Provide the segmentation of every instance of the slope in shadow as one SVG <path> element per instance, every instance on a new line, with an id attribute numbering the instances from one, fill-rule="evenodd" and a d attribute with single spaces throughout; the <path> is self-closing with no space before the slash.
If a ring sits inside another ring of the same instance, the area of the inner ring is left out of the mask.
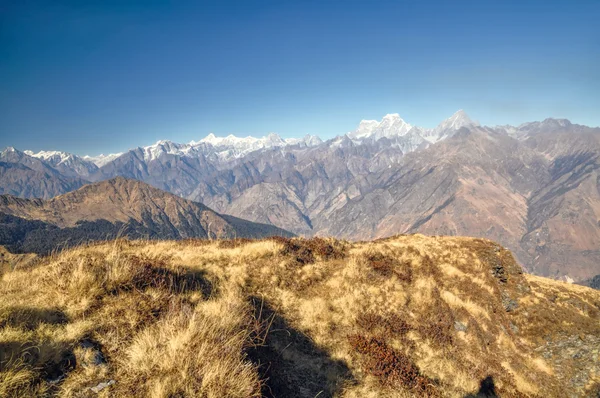
<path id="1" fill-rule="evenodd" d="M 32 330 L 43 324 L 51 324 L 51 325 L 67 323 L 68 319 L 65 313 L 57 309 L 42 309 L 33 307 L 15 306 L 10 306 L 2 309 L 2 313 L 0 313 L 0 328 L 8 327 L 19 328 L 27 330 Z"/>
<path id="2" fill-rule="evenodd" d="M 330 358 L 326 352 L 316 346 L 308 336 L 290 326 L 288 322 L 278 314 L 265 302 L 258 298 L 252 297 L 251 302 L 254 309 L 256 318 L 271 325 L 264 344 L 250 349 L 248 353 L 251 360 L 259 365 L 262 379 L 266 381 L 263 387 L 262 395 L 266 397 L 311 398 L 317 396 L 321 398 L 332 397 L 346 384 L 353 382 L 352 374 L 344 362 Z"/>
<path id="3" fill-rule="evenodd" d="M 40 350 L 37 341 L 18 340 L 8 340 L 0 343 L 0 370 L 21 364 L 29 364 L 38 368 L 43 378 L 48 379 L 55 379 L 74 367 L 75 358 L 71 350 L 56 347 L 57 353 L 54 360 L 39 364 Z M 48 325 L 66 324 L 68 319 L 65 313 L 57 309 L 42 309 L 33 307 L 12 306 L 3 308 L 0 317 L 0 329 L 7 328 L 14 328 L 24 331 L 30 331 Z"/>
<path id="4" fill-rule="evenodd" d="M 473 394 L 466 395 L 465 398 L 495 398 L 499 397 L 496 391 L 495 384 L 492 376 L 488 376 L 480 381 L 480 387 L 477 393 Z"/>

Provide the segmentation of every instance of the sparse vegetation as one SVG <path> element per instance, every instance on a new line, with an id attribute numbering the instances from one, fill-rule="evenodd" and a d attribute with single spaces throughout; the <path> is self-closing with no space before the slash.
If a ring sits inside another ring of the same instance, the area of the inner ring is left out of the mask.
<path id="1" fill-rule="evenodd" d="M 573 336 L 600 336 L 600 291 L 522 274 L 509 252 L 489 241 L 466 238 L 411 235 L 370 242 L 352 243 L 321 238 L 212 241 L 115 241 L 74 248 L 23 267 L 4 267 L 0 290 L 0 396 L 211 397 L 295 396 L 384 397 L 438 396 L 463 397 L 488 389 L 503 397 L 555 397 L 592 394 L 600 380 L 592 349 L 583 364 L 570 357 L 561 362 L 560 343 Z"/>

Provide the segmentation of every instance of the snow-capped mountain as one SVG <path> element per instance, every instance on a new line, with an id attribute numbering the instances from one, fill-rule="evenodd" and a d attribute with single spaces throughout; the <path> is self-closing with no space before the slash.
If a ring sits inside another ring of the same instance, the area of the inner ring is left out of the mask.
<path id="1" fill-rule="evenodd" d="M 24 153 L 32 157 L 43 160 L 51 165 L 55 169 L 67 176 L 74 177 L 80 176 L 81 177 L 88 177 L 98 169 L 98 166 L 92 162 L 76 155 L 70 153 L 58 151 L 42 151 L 35 153 L 29 150 L 24 151 Z"/>
<path id="2" fill-rule="evenodd" d="M 148 146 L 134 148 L 122 154 L 83 158 L 60 152 L 22 152 L 10 147 L 0 153 L 0 192 L 17 196 L 50 198 L 73 190 L 86 183 L 106 180 L 120 176 L 138 180 L 185 198 L 203 203 L 221 213 L 280 227 L 298 234 L 338 236 L 353 239 L 368 239 L 397 233 L 470 234 L 505 241 L 532 270 L 541 266 L 537 256 L 539 242 L 549 242 L 547 225 L 558 228 L 554 236 L 572 236 L 572 228 L 579 228 L 577 245 L 586 244 L 582 249 L 564 241 L 574 255 L 572 263 L 598 268 L 599 258 L 585 259 L 596 247 L 600 231 L 596 209 L 600 209 L 596 183 L 600 177 L 600 129 L 573 124 L 563 119 L 551 119 L 514 126 L 481 127 L 461 110 L 431 129 L 412 125 L 396 114 L 386 115 L 381 121 L 363 120 L 353 132 L 322 141 L 313 135 L 291 140 L 272 134 L 261 138 L 209 135 L 201 140 L 183 144 L 162 140 Z M 552 245 L 541 257 L 564 264 L 564 244 Z M 584 274 L 581 267 L 568 275 L 586 278 L 599 273 Z M 80 162 L 98 170 L 86 176 L 88 169 L 77 169 Z M 546 271 L 556 272 L 554 265 Z"/>
<path id="3" fill-rule="evenodd" d="M 150 162 L 159 158 L 164 154 L 191 158 L 216 156 L 221 162 L 242 158 L 252 152 L 277 147 L 301 146 L 314 147 L 324 143 L 317 135 L 307 135 L 301 138 L 283 138 L 274 132 L 259 138 L 250 136 L 242 137 L 230 135 L 221 138 L 210 132 L 205 138 L 185 144 L 176 143 L 168 140 L 161 140 L 151 145 L 130 150 L 140 154 L 144 162 Z M 355 130 L 345 135 L 357 145 L 367 141 L 375 141 L 385 138 L 389 140 L 391 147 L 399 149 L 404 153 L 412 152 L 450 136 L 461 127 L 478 126 L 476 122 L 471 121 L 464 111 L 460 110 L 433 129 L 429 129 L 413 126 L 400 117 L 397 113 L 385 115 L 381 121 L 363 119 Z M 119 153 L 95 156 L 80 156 L 60 151 L 24 151 L 27 155 L 47 162 L 54 168 L 66 175 L 88 178 L 99 168 L 106 166 L 126 153 Z M 328 140 L 329 145 L 337 146 L 342 143 L 335 140 Z"/>
<path id="4" fill-rule="evenodd" d="M 143 159 L 147 162 L 157 159 L 164 154 L 176 155 L 184 157 L 198 157 L 199 155 L 207 153 L 207 146 L 200 143 L 195 143 L 194 145 L 188 144 L 180 144 L 165 140 L 161 140 L 152 145 L 138 148 L 143 154 Z"/>
<path id="5" fill-rule="evenodd" d="M 377 122 L 376 120 L 362 120 L 357 129 L 352 132 L 348 133 L 348 137 L 354 140 L 366 139 L 367 138 L 376 140 L 387 136 L 387 138 L 406 135 L 412 126 L 406 122 L 396 113 L 394 114 L 388 114 L 384 116 L 381 122 Z"/>
<path id="6" fill-rule="evenodd" d="M 110 162 L 121 156 L 124 153 L 114 153 L 116 154 L 111 154 L 107 155 L 101 154 L 97 156 L 91 157 L 93 156 L 83 156 L 83 159 L 90 162 L 94 163 L 96 166 L 101 167 Z"/>
<path id="7" fill-rule="evenodd" d="M 412 152 L 421 146 L 423 142 L 434 143 L 451 136 L 458 130 L 463 127 L 472 127 L 480 125 L 471 120 L 463 110 L 459 110 L 449 118 L 443 121 L 436 127 L 432 129 L 427 129 L 409 124 L 397 114 L 391 114 L 385 115 L 381 121 L 371 120 L 362 120 L 357 129 L 346 135 L 354 141 L 359 142 L 366 140 L 378 140 L 385 137 L 394 141 L 396 146 L 403 148 L 404 152 Z"/>
<path id="8" fill-rule="evenodd" d="M 55 165 L 61 163 L 65 161 L 74 155 L 65 152 L 55 151 L 42 151 L 35 153 L 29 150 L 25 150 L 24 153 L 37 158 L 45 160 Z"/>
<path id="9" fill-rule="evenodd" d="M 438 140 L 444 138 L 450 132 L 458 130 L 464 127 L 470 127 L 479 126 L 479 123 L 471 120 L 468 116 L 463 110 L 460 110 L 455 113 L 449 118 L 441 122 L 437 127 L 433 129 L 434 134 Z"/>
<path id="10" fill-rule="evenodd" d="M 41 172 L 59 172 L 62 176 L 90 181 L 98 181 L 119 175 L 144 180 L 180 195 L 189 195 L 204 174 L 226 169 L 249 159 L 250 155 L 254 159 L 261 157 L 263 151 L 270 151 L 271 156 L 278 156 L 270 149 L 279 148 L 281 156 L 289 154 L 293 157 L 301 152 L 314 153 L 342 150 L 356 150 L 378 159 L 370 168 L 387 167 L 388 163 L 396 161 L 406 154 L 421 150 L 455 135 L 462 128 L 478 128 L 479 124 L 469 118 L 463 110 L 459 110 L 447 119 L 430 129 L 412 125 L 406 121 L 397 113 L 385 115 L 381 120 L 362 120 L 354 131 L 336 137 L 324 142 L 317 136 L 307 135 L 302 138 L 283 138 L 274 132 L 259 138 L 250 136 L 242 137 L 231 135 L 219 137 L 212 133 L 200 140 L 187 143 L 178 143 L 167 140 L 161 140 L 151 145 L 132 149 L 126 152 L 106 155 L 80 157 L 76 155 L 59 151 L 21 152 L 12 148 L 4 150 L 2 158 L 11 163 L 18 163 Z M 540 122 L 525 123 L 517 127 L 508 125 L 482 128 L 522 140 L 538 132 L 569 130 L 580 130 L 586 126 L 573 125 L 566 119 L 547 119 Z M 173 186 L 169 181 L 180 174 Z M 311 151 L 303 150 L 311 147 Z"/>
<path id="11" fill-rule="evenodd" d="M 323 141 L 320 137 L 313 135 L 308 134 L 304 136 L 305 137 L 299 139 L 295 138 L 289 138 L 285 139 L 285 143 L 288 145 L 303 145 L 308 147 L 313 146 L 319 145 L 324 142 Z"/>
<path id="12" fill-rule="evenodd" d="M 214 147 L 219 157 L 224 160 L 242 157 L 253 151 L 276 147 L 284 147 L 290 145 L 298 145 L 313 146 L 318 145 L 323 142 L 318 136 L 307 135 L 300 139 L 293 138 L 283 139 L 276 133 L 271 133 L 266 136 L 259 138 L 250 136 L 244 137 L 238 137 L 233 135 L 229 135 L 225 137 L 217 137 L 212 133 L 198 142 L 192 141 L 189 145 L 196 146 L 201 143 L 209 144 Z"/>
<path id="13" fill-rule="evenodd" d="M 20 152 L 24 156 L 41 161 L 51 169 L 59 171 L 63 176 L 78 177 L 93 181 L 115 174 L 127 164 L 139 170 L 146 169 L 150 164 L 166 155 L 191 160 L 199 164 L 207 162 L 220 169 L 218 164 L 243 158 L 253 152 L 275 148 L 314 147 L 325 145 L 332 148 L 366 144 L 383 139 L 388 140 L 385 145 L 404 154 L 425 148 L 431 144 L 453 135 L 459 128 L 478 126 L 476 122 L 471 121 L 464 111 L 460 110 L 433 129 L 427 129 L 409 124 L 396 113 L 385 115 L 381 121 L 371 120 L 362 120 L 355 131 L 324 142 L 316 135 L 307 135 L 301 138 L 283 138 L 274 132 L 259 138 L 250 136 L 242 137 L 231 135 L 219 137 L 212 133 L 200 140 L 182 144 L 167 140 L 161 140 L 152 145 L 136 148 L 126 152 L 92 157 L 87 155 L 82 157 L 69 153 L 60 151 Z M 539 125 L 531 123 L 518 128 L 532 129 Z M 550 126 L 554 122 L 548 121 L 536 123 Z M 20 163 L 32 161 L 25 159 L 21 159 Z M 128 171 L 135 177 L 137 172 Z"/>

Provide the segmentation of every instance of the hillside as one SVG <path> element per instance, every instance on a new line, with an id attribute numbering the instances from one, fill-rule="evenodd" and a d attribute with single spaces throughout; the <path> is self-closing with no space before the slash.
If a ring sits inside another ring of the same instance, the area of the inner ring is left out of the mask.
<path id="1" fill-rule="evenodd" d="M 358 243 L 325 239 L 290 239 L 209 241 L 114 241 L 71 249 L 4 273 L 0 286 L 0 396 L 122 397 L 137 396 L 166 397 L 331 397 L 463 397 L 486 396 L 515 397 L 596 397 L 600 384 L 600 292 L 588 288 L 523 274 L 510 252 L 491 241 L 471 238 L 412 235 Z"/>
<path id="2" fill-rule="evenodd" d="M 414 233 L 476 236 L 494 240 L 510 249 L 525 268 L 535 274 L 563 280 L 587 281 L 600 273 L 600 129 L 574 124 L 564 119 L 551 119 L 514 126 L 481 126 L 459 110 L 432 130 L 410 125 L 397 114 L 386 115 L 381 121 L 363 120 L 355 130 L 324 142 L 312 137 L 284 140 L 274 134 L 261 138 L 216 137 L 211 134 L 203 140 L 182 144 L 162 140 L 153 145 L 132 149 L 122 154 L 91 160 L 60 152 L 20 152 L 11 147 L 0 154 L 0 191 L 23 197 L 49 197 L 77 189 L 84 181 L 99 181 L 119 176 L 136 179 L 184 198 L 202 203 L 219 213 L 230 215 L 254 222 L 273 225 L 302 236 L 328 236 L 356 240 L 374 239 L 402 233 Z"/>
<path id="3" fill-rule="evenodd" d="M 23 252 L 47 253 L 55 249 L 90 241 L 112 239 L 121 236 L 133 238 L 164 239 L 209 238 L 260 238 L 268 236 L 290 236 L 291 234 L 274 226 L 255 223 L 217 213 L 202 204 L 186 200 L 138 181 L 118 177 L 113 179 L 85 186 L 75 191 L 47 200 L 18 198 L 6 195 L 0 196 L 0 244 L 14 251 Z"/>

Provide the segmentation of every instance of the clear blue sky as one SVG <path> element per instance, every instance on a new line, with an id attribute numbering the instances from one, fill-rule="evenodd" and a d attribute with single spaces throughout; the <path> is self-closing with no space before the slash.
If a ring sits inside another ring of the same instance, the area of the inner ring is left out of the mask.
<path id="1" fill-rule="evenodd" d="M 0 1 L 0 147 L 13 146 L 22 149 L 58 149 L 84 154 L 115 152 L 165 139 L 186 142 L 209 134 L 263 135 L 274 131 L 287 138 L 311 133 L 326 138 L 352 130 L 361 119 L 380 119 L 385 113 L 398 113 L 410 123 L 430 128 L 460 108 L 484 124 L 514 124 L 551 117 L 565 117 L 582 124 L 600 126 L 600 1 L 416 1 L 284 1 L 125 1 Z"/>

